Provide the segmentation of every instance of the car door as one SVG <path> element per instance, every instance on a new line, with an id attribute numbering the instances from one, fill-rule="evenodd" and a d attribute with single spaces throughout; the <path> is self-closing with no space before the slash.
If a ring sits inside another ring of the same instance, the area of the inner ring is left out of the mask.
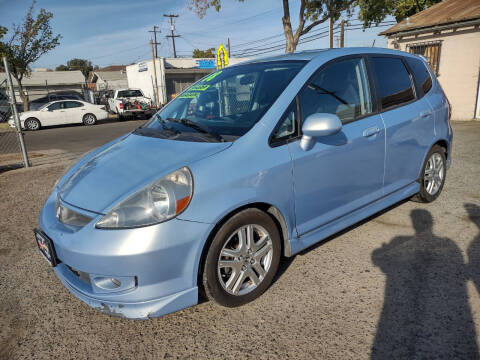
<path id="1" fill-rule="evenodd" d="M 288 143 L 293 162 L 296 227 L 299 236 L 341 217 L 381 197 L 383 185 L 385 147 L 385 132 L 383 123 L 379 114 L 375 113 L 375 107 L 372 100 L 371 83 L 368 76 L 366 62 L 363 57 L 353 57 L 333 61 L 321 68 L 307 83 L 298 95 L 298 106 L 302 121 L 314 113 L 325 113 L 336 114 L 344 126 L 338 134 L 315 139 L 314 147 L 307 151 L 301 149 L 299 140 Z"/>
<path id="2" fill-rule="evenodd" d="M 47 106 L 42 113 L 41 119 L 40 119 L 42 126 L 49 126 L 63 124 L 65 123 L 65 116 L 64 105 L 62 101 L 57 101 Z"/>
<path id="3" fill-rule="evenodd" d="M 66 122 L 69 123 L 82 123 L 83 119 L 83 115 L 86 113 L 86 109 L 83 103 L 73 100 L 66 100 L 65 102 L 64 100 L 65 106 L 65 112 Z"/>
<path id="4" fill-rule="evenodd" d="M 415 90 L 413 78 L 408 69 L 403 57 L 385 56 L 379 56 L 375 55 L 370 58 L 371 67 L 375 76 L 381 110 L 381 115 L 384 121 L 386 129 L 386 153 L 384 190 L 387 195 L 399 190 L 417 180 L 426 154 L 431 146 L 434 135 L 434 118 L 432 109 L 425 97 L 419 98 Z"/>

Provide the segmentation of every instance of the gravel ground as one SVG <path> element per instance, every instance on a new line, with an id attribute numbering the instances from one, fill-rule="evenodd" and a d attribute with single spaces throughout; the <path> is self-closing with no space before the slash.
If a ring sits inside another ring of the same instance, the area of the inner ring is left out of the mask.
<path id="1" fill-rule="evenodd" d="M 91 358 L 114 359 L 137 358 L 258 358 L 262 359 L 315 358 L 335 359 L 396 358 L 454 358 L 477 359 L 480 329 L 480 123 L 455 123 L 453 162 L 444 191 L 437 201 L 428 205 L 406 201 L 308 250 L 292 259 L 284 259 L 278 278 L 265 294 L 256 301 L 240 308 L 225 309 L 208 302 L 158 319 L 135 321 L 111 317 L 93 310 L 78 300 L 64 288 L 38 252 L 31 230 L 37 223 L 37 215 L 54 182 L 63 170 L 63 166 L 43 166 L 6 172 L 0 176 L 0 187 L 2 191 L 0 232 L 0 358 Z"/>

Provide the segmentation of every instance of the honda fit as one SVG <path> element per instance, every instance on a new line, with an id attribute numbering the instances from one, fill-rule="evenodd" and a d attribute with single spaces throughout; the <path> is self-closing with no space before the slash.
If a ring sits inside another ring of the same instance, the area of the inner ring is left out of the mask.
<path id="1" fill-rule="evenodd" d="M 449 104 L 432 70 L 423 58 L 398 51 L 370 48 L 346 48 L 303 52 L 253 60 L 213 72 L 184 91 L 141 127 L 89 153 L 63 175 L 46 201 L 39 218 L 40 229 L 35 230 L 35 239 L 41 252 L 65 286 L 79 299 L 107 314 L 143 319 L 163 315 L 197 304 L 200 291 L 217 304 L 229 307 L 242 305 L 260 296 L 272 282 L 282 256 L 290 257 L 329 236 L 404 199 L 414 197 L 419 201 L 432 202 L 441 193 L 451 159 L 452 134 Z"/>

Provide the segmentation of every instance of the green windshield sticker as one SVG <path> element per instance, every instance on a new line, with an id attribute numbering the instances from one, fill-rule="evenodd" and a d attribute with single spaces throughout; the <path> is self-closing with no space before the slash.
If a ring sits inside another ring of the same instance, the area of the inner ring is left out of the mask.
<path id="1" fill-rule="evenodd" d="M 189 88 L 188 92 L 193 91 L 203 91 L 207 90 L 210 86 L 211 85 L 204 85 L 198 84 L 200 85 L 195 85 L 190 88 Z"/>
<path id="2" fill-rule="evenodd" d="M 206 78 L 205 77 L 204 82 L 206 82 L 210 81 L 222 73 L 222 70 L 218 71 L 210 75 Z"/>
<path id="3" fill-rule="evenodd" d="M 193 99 L 197 98 L 200 94 L 201 93 L 191 93 L 187 92 L 187 93 L 181 95 L 177 98 L 184 98 Z"/>

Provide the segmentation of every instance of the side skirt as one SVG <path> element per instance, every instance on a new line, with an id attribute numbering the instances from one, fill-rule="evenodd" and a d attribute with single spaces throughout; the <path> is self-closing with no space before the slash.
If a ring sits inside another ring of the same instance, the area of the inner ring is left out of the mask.
<path id="1" fill-rule="evenodd" d="M 294 239 L 290 240 L 290 245 L 291 253 L 288 255 L 292 256 L 309 247 L 346 228 L 390 206 L 418 193 L 420 184 L 418 182 L 414 182 L 384 197 L 333 221 L 321 227 Z"/>

